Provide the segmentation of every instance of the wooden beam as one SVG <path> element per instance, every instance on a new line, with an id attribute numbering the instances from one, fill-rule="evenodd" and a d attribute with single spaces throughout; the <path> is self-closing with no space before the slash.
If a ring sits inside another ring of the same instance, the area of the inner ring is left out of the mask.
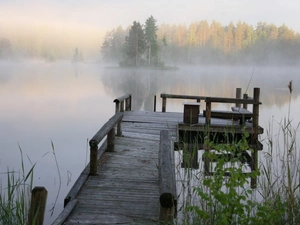
<path id="1" fill-rule="evenodd" d="M 108 133 L 118 122 L 122 120 L 124 114 L 121 112 L 119 112 L 117 113 L 109 119 L 109 121 L 105 123 L 102 127 L 94 136 L 90 141 L 90 146 L 97 145 L 102 141 L 102 140 Z"/>
<path id="2" fill-rule="evenodd" d="M 176 189 L 175 172 L 174 157 L 173 155 L 174 153 L 171 146 L 171 138 L 170 134 L 168 130 L 161 130 L 160 133 L 159 156 L 159 183 L 160 199 L 159 197 L 160 203 L 160 221 L 168 222 L 172 222 L 174 218 L 175 214 L 176 202 Z"/>
<path id="3" fill-rule="evenodd" d="M 240 88 L 236 88 L 236 97 L 237 99 L 241 99 L 241 97 L 242 89 Z M 241 103 L 236 103 L 236 107 L 240 107 L 241 105 Z"/>

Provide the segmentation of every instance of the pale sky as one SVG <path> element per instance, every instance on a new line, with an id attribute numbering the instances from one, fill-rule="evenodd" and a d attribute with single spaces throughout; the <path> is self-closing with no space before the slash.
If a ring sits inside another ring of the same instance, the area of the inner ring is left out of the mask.
<path id="1" fill-rule="evenodd" d="M 0 24 L 8 20 L 12 23 L 29 23 L 42 22 L 75 26 L 83 26 L 105 30 L 110 30 L 120 25 L 124 27 L 131 25 L 134 20 L 144 23 L 147 18 L 151 15 L 157 20 L 158 25 L 163 23 L 176 24 L 184 23 L 188 26 L 191 22 L 205 20 L 209 22 L 215 20 L 226 26 L 231 21 L 236 23 L 240 20 L 254 26 L 260 21 L 269 23 L 273 23 L 278 26 L 284 24 L 295 31 L 300 32 L 300 0 L 146 0 L 45 0 L 0 0 Z"/>

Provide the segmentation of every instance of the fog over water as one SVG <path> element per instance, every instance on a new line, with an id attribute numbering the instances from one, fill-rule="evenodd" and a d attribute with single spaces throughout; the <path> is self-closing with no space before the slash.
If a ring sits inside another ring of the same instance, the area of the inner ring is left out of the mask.
<path id="1" fill-rule="evenodd" d="M 287 86 L 289 81 L 293 80 L 294 89 L 292 94 L 290 117 L 295 125 L 299 122 L 298 113 L 300 105 L 299 76 L 300 68 L 274 67 L 229 67 L 224 66 L 182 67 L 178 70 L 165 70 L 122 69 L 115 67 L 107 67 L 97 64 L 85 64 L 33 62 L 14 63 L 0 62 L 0 100 L 1 104 L 0 123 L 0 138 L 1 146 L 0 171 L 5 172 L 8 167 L 17 171 L 20 167 L 20 154 L 18 144 L 22 148 L 23 154 L 28 156 L 33 163 L 37 163 L 34 176 L 34 185 L 45 186 L 48 190 L 47 216 L 45 224 L 49 224 L 59 213 L 63 206 L 63 200 L 69 190 L 86 164 L 89 157 L 87 142 L 114 113 L 113 99 L 127 93 L 132 93 L 134 110 L 144 110 L 153 111 L 153 97 L 157 95 L 157 111 L 161 111 L 161 104 L 160 93 L 195 95 L 204 95 L 226 97 L 234 97 L 236 88 L 241 87 L 244 93 L 248 87 L 247 93 L 252 97 L 253 87 L 261 87 L 260 125 L 266 129 L 271 121 L 280 121 L 288 116 L 289 94 Z M 56 156 L 62 178 L 62 187 L 53 217 L 50 218 L 49 210 L 54 203 L 59 186 L 58 174 L 51 145 L 53 141 Z M 182 112 L 182 101 L 170 100 L 167 105 L 167 111 L 173 111 Z M 217 109 L 223 109 L 230 106 L 216 105 L 212 106 Z M 26 168 L 29 169 L 30 163 L 25 156 Z"/>

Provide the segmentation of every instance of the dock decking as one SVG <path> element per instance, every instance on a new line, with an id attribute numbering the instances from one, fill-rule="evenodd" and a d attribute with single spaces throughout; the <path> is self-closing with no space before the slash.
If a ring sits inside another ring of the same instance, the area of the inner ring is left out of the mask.
<path id="1" fill-rule="evenodd" d="M 196 153 L 188 167 L 198 169 L 197 150 L 211 151 L 203 144 L 204 136 L 209 138 L 218 134 L 223 137 L 229 130 L 240 138 L 246 130 L 250 134 L 249 145 L 253 150 L 249 156 L 248 163 L 253 171 L 257 171 L 257 164 L 258 150 L 262 150 L 262 146 L 258 139 L 258 135 L 263 133 L 263 129 L 258 125 L 259 111 L 259 89 L 255 88 L 254 93 L 254 99 L 226 98 L 214 98 L 202 96 L 193 96 L 163 95 L 162 112 L 131 111 L 131 95 L 125 95 L 115 100 L 116 106 L 116 113 L 96 134 L 90 141 L 91 152 L 90 157 L 90 162 L 73 186 L 65 199 L 65 208 L 58 218 L 54 221 L 53 225 L 88 224 L 156 224 L 160 221 L 172 221 L 176 213 L 176 204 L 177 199 L 176 192 L 174 158 L 170 155 L 160 154 L 164 151 L 171 155 L 174 150 L 183 150 L 183 154 L 192 154 L 192 148 L 185 149 L 181 147 L 182 141 L 190 146 L 197 143 Z M 185 98 L 189 99 L 204 100 L 206 104 L 206 113 L 205 117 L 197 111 L 192 116 L 192 108 L 184 113 L 166 112 L 166 98 Z M 225 113 L 226 118 L 222 119 L 222 112 L 215 118 L 210 105 L 215 102 L 244 104 L 243 108 L 247 110 L 247 104 L 253 104 L 253 109 L 251 114 L 252 122 L 243 116 L 237 118 L 244 121 L 235 121 L 232 113 Z M 210 160 L 207 156 L 204 160 L 204 174 L 208 176 L 212 174 L 210 170 Z M 251 178 L 251 186 L 256 187 L 256 178 Z M 197 123 L 188 123 L 190 114 Z M 106 142 L 101 143 L 105 136 L 107 136 Z M 162 135 L 161 130 L 168 132 Z M 172 139 L 174 146 L 170 145 Z M 102 143 L 101 148 L 97 146 Z M 185 141 L 183 137 L 188 137 Z"/>
<path id="2" fill-rule="evenodd" d="M 125 111 L 122 123 L 123 136 L 115 139 L 115 152 L 105 152 L 99 161 L 98 176 L 89 176 L 84 186 L 79 192 L 76 198 L 78 202 L 68 217 L 64 224 L 150 224 L 158 224 L 159 211 L 158 156 L 160 130 L 170 130 L 173 138 L 175 139 L 177 123 L 182 120 L 182 114 L 178 113 L 168 113 L 129 111 Z"/>

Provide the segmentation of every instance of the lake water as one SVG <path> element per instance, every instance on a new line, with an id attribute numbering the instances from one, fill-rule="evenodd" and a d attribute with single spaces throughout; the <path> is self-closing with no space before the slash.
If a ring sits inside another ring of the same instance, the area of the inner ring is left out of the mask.
<path id="1" fill-rule="evenodd" d="M 0 121 L 0 173 L 6 172 L 7 168 L 19 170 L 21 165 L 19 145 L 25 157 L 26 169 L 30 169 L 30 162 L 37 163 L 34 172 L 34 186 L 45 186 L 48 191 L 45 225 L 51 224 L 63 208 L 63 200 L 80 173 L 88 162 L 89 156 L 88 141 L 114 113 L 113 99 L 127 93 L 132 93 L 134 110 L 148 110 L 153 111 L 153 97 L 157 95 L 157 111 L 161 111 L 161 104 L 160 93 L 182 94 L 189 95 L 204 95 L 224 97 L 235 97 L 235 88 L 240 87 L 252 97 L 253 87 L 261 87 L 260 125 L 266 129 L 272 121 L 280 121 L 285 118 L 290 117 L 294 125 L 299 124 L 299 118 L 297 113 L 300 109 L 300 68 L 271 67 L 226 67 L 222 66 L 182 67 L 175 71 L 128 69 L 122 70 L 115 67 L 107 67 L 97 64 L 83 64 L 77 65 L 67 62 L 56 63 L 34 62 L 9 63 L 0 61 L 0 102 L 1 106 Z M 167 111 L 182 111 L 182 101 L 170 100 L 167 105 Z M 287 85 L 292 79 L 294 88 L 291 97 Z M 52 217 L 49 211 L 53 206 L 59 190 L 58 198 Z M 2 175 L 3 186 L 6 178 Z M 58 171 L 56 164 L 56 159 L 59 167 Z M 215 105 L 217 109 L 222 105 Z M 55 146 L 53 151 L 51 142 Z M 61 184 L 59 178 L 59 172 L 61 177 Z"/>

